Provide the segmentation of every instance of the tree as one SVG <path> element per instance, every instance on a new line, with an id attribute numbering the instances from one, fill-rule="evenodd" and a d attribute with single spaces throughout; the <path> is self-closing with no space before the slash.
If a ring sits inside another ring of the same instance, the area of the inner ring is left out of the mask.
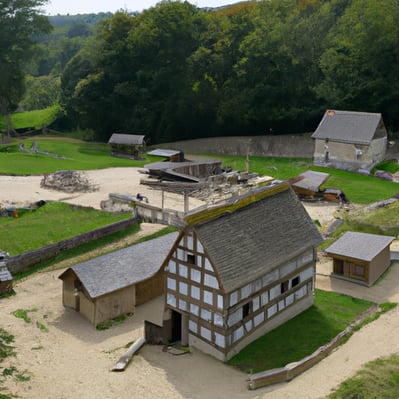
<path id="1" fill-rule="evenodd" d="M 25 86 L 23 68 L 24 62 L 27 62 L 31 56 L 35 45 L 34 36 L 39 34 L 48 33 L 51 29 L 51 25 L 46 17 L 40 13 L 39 7 L 46 3 L 48 0 L 0 0 L 0 106 L 0 113 L 7 117 L 8 125 L 7 132 L 10 136 L 12 129 L 10 113 L 16 109 L 16 108 L 23 94 Z"/>
<path id="2" fill-rule="evenodd" d="M 399 84 L 397 77 L 399 73 L 399 3 L 395 0 L 382 0 L 377 2 L 370 0 L 352 0 L 329 34 L 329 46 L 322 55 L 320 63 L 324 78 L 322 82 L 317 86 L 317 93 L 330 104 L 330 107 L 372 112 L 381 112 L 387 125 L 398 126 L 398 113 Z"/>

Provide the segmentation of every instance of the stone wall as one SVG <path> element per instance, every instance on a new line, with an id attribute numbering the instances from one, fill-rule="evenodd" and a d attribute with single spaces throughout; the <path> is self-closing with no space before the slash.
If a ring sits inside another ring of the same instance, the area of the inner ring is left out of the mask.
<path id="1" fill-rule="evenodd" d="M 314 150 L 314 141 L 309 134 L 255 136 L 239 136 L 202 138 L 193 140 L 180 141 L 172 143 L 165 143 L 154 146 L 154 148 L 164 148 L 178 150 L 188 153 L 195 154 L 195 153 L 223 155 L 237 155 L 244 156 L 248 154 L 252 156 L 289 157 L 295 157 L 312 158 Z"/>

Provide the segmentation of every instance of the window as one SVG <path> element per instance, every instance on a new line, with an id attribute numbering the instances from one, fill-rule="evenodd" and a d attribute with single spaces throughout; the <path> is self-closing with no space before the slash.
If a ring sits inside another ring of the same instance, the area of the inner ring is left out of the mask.
<path id="1" fill-rule="evenodd" d="M 300 276 L 298 276 L 292 279 L 292 287 L 293 287 L 297 286 L 300 282 Z"/>
<path id="2" fill-rule="evenodd" d="M 243 313 L 242 311 L 243 319 L 245 319 L 250 313 L 250 303 L 248 303 L 243 306 Z"/>
<path id="3" fill-rule="evenodd" d="M 287 291 L 289 287 L 289 282 L 288 280 L 281 283 L 281 293 L 283 293 Z"/>
<path id="4" fill-rule="evenodd" d="M 187 254 L 187 262 L 191 264 L 195 264 L 195 255 L 189 254 Z"/>

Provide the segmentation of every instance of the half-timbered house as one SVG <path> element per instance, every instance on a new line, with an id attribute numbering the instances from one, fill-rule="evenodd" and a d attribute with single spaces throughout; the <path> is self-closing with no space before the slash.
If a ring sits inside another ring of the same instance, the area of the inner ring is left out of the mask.
<path id="1" fill-rule="evenodd" d="M 195 347 L 224 361 L 230 358 L 251 342 L 311 306 L 314 296 L 315 265 L 317 248 L 322 239 L 317 229 L 288 183 L 283 183 L 270 187 L 262 187 L 215 206 L 197 210 L 186 215 L 185 224 L 165 262 L 166 272 L 166 307 L 162 335 L 172 341 L 179 341 L 184 345 Z"/>

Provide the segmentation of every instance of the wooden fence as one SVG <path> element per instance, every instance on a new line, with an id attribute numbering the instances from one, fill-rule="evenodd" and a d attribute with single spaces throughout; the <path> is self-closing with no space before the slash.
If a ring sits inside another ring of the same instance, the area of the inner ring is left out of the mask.
<path id="1" fill-rule="evenodd" d="M 290 381 L 319 362 L 333 351 L 349 334 L 353 332 L 354 328 L 362 322 L 367 317 L 371 314 L 373 314 L 378 310 L 378 306 L 376 305 L 367 310 L 367 311 L 353 323 L 335 337 L 327 344 L 319 348 L 310 355 L 300 360 L 300 361 L 288 364 L 285 367 L 277 368 L 250 375 L 248 379 L 248 389 L 253 390 L 262 387 L 278 383 Z"/>
<path id="2" fill-rule="evenodd" d="M 27 252 L 23 254 L 11 257 L 7 259 L 7 267 L 11 274 L 14 275 L 20 272 L 26 271 L 41 263 L 54 257 L 63 251 L 71 249 L 80 245 L 122 230 L 138 222 L 137 218 L 133 217 L 128 219 L 105 226 L 56 243 L 43 247 L 39 249 Z"/>

